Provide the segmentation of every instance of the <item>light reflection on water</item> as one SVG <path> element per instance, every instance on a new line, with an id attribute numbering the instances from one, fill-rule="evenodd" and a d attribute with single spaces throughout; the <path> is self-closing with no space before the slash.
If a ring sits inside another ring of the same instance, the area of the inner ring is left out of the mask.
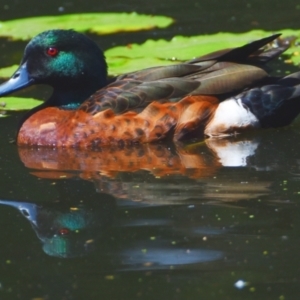
<path id="1" fill-rule="evenodd" d="M 123 263 L 130 265 L 129 269 L 138 269 L 147 270 L 152 269 L 156 270 L 163 269 L 185 265 L 202 263 L 206 263 L 222 259 L 223 256 L 221 251 L 210 250 L 192 249 L 178 249 L 170 248 L 160 247 L 156 249 L 149 248 L 143 253 L 140 248 L 127 250 L 123 251 L 122 254 Z"/>

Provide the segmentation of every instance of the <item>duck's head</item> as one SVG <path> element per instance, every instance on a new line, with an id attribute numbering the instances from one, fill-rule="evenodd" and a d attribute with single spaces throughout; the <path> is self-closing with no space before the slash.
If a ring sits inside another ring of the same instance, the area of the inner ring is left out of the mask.
<path id="1" fill-rule="evenodd" d="M 53 87 L 53 93 L 48 102 L 49 105 L 56 106 L 75 106 L 81 103 L 97 90 L 106 85 L 107 71 L 107 67 L 103 53 L 97 45 L 90 39 L 84 35 L 71 30 L 50 30 L 42 33 L 33 38 L 26 46 L 20 66 L 8 81 L 0 85 L 0 96 L 7 95 L 16 91 L 35 84 L 46 84 Z"/>

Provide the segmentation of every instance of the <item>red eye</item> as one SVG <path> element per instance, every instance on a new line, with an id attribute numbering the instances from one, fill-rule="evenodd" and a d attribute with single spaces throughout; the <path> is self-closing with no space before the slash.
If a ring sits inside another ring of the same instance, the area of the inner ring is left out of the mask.
<path id="1" fill-rule="evenodd" d="M 70 233 L 68 232 L 70 232 L 68 228 L 62 228 L 58 230 L 58 234 L 61 235 L 66 235 Z"/>
<path id="2" fill-rule="evenodd" d="M 52 57 L 55 57 L 58 53 L 59 52 L 57 48 L 53 47 L 49 47 L 46 51 L 47 54 Z"/>

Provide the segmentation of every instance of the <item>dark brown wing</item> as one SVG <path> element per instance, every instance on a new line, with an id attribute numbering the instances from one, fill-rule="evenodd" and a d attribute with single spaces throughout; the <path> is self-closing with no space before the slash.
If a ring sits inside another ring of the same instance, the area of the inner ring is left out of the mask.
<path id="1" fill-rule="evenodd" d="M 200 82 L 191 79 L 181 78 L 168 78 L 147 82 L 132 80 L 131 81 L 125 80 L 120 80 L 109 86 L 104 89 L 99 90 L 80 106 L 80 108 L 89 113 L 94 114 L 100 111 L 110 108 L 116 113 L 122 113 L 131 110 L 142 109 L 155 100 L 163 102 L 164 101 L 174 102 L 182 99 L 185 95 L 189 94 L 200 86 Z"/>
<path id="2" fill-rule="evenodd" d="M 288 46 L 286 46 L 265 50 L 261 48 L 279 36 L 278 34 L 248 44 L 237 48 L 222 50 L 205 55 L 181 64 L 151 68 L 122 75 L 115 78 L 115 81 L 97 92 L 81 105 L 80 109 L 88 112 L 94 114 L 100 111 L 110 108 L 116 113 L 122 113 L 131 110 L 138 110 L 143 108 L 153 101 L 167 102 L 174 102 L 179 100 L 188 95 L 214 95 L 219 96 L 223 94 L 237 93 L 255 84 L 268 76 L 268 74 L 264 69 L 264 64 L 275 57 L 281 54 Z"/>

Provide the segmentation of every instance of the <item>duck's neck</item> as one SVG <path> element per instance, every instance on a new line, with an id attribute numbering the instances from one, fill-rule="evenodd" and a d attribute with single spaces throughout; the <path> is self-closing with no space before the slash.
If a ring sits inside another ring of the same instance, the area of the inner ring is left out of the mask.
<path id="1" fill-rule="evenodd" d="M 76 109 L 95 92 L 96 92 L 97 89 L 84 89 L 86 90 L 79 89 L 75 90 L 73 88 L 70 92 L 70 90 L 54 90 L 50 98 L 46 101 L 46 105 L 48 106 L 52 106 L 59 107 L 65 109 Z"/>
<path id="2" fill-rule="evenodd" d="M 63 86 L 55 87 L 51 96 L 46 102 L 46 106 L 54 106 L 67 109 L 76 109 L 86 100 L 98 90 L 102 88 L 106 85 L 106 79 L 104 80 L 85 80 L 76 84 L 69 85 Z"/>

